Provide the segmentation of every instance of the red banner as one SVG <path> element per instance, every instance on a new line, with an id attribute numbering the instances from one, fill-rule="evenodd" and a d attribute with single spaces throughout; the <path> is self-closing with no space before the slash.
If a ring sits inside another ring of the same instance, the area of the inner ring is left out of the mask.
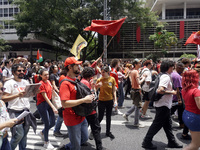
<path id="1" fill-rule="evenodd" d="M 184 38 L 184 21 L 180 21 L 180 25 L 179 38 L 182 39 Z"/>

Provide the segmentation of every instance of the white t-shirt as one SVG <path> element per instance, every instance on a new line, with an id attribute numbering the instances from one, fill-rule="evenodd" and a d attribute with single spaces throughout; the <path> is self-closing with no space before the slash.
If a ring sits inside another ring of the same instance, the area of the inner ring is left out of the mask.
<path id="1" fill-rule="evenodd" d="M 156 107 L 160 107 L 165 106 L 169 108 L 170 110 L 172 106 L 172 102 L 173 96 L 172 94 L 166 94 L 164 95 L 163 95 L 161 99 L 159 101 L 155 102 L 154 101 L 154 106 Z M 173 90 L 172 86 L 172 82 L 170 76 L 167 74 L 163 74 L 160 78 L 159 87 L 161 86 L 165 88 L 166 91 L 171 91 Z"/>
<path id="2" fill-rule="evenodd" d="M 22 78 L 21 82 L 18 82 L 13 79 L 6 81 L 4 85 L 5 91 L 3 91 L 12 95 L 16 94 L 24 90 L 27 84 L 28 86 L 29 82 L 23 79 Z M 17 97 L 19 98 L 16 98 L 8 102 L 8 107 L 9 109 L 18 110 L 23 110 L 25 108 L 31 109 L 30 108 L 29 98 L 21 97 Z"/>
<path id="3" fill-rule="evenodd" d="M 11 68 L 8 68 L 6 67 L 4 68 L 2 73 L 3 77 L 10 78 L 12 77 L 12 73 Z"/>
<path id="4" fill-rule="evenodd" d="M 147 68 L 146 68 L 142 71 L 143 73 L 143 75 L 147 75 L 147 77 L 146 77 L 144 82 L 145 82 L 143 86 L 142 85 L 142 90 L 146 92 L 149 92 L 149 86 L 151 85 L 147 85 L 146 81 L 147 82 L 151 82 L 152 80 L 152 76 L 150 70 Z"/>

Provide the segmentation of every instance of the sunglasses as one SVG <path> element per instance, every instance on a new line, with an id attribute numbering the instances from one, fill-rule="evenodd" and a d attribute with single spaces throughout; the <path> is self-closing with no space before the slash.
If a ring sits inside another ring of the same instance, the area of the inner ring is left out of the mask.
<path id="1" fill-rule="evenodd" d="M 16 70 L 19 72 L 25 72 L 25 70 Z"/>
<path id="2" fill-rule="evenodd" d="M 5 90 L 5 89 L 6 88 L 2 87 L 0 89 L 3 93 Z"/>

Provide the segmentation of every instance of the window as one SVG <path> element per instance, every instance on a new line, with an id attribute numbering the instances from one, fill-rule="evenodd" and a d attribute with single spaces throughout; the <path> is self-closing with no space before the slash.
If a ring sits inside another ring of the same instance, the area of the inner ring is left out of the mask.
<path id="1" fill-rule="evenodd" d="M 7 29 L 9 28 L 8 22 L 4 22 L 4 28 Z"/>
<path id="2" fill-rule="evenodd" d="M 166 18 L 169 19 L 178 19 L 183 18 L 183 9 L 167 9 L 166 12 Z"/>
<path id="3" fill-rule="evenodd" d="M 8 4 L 8 0 L 4 0 L 4 5 L 7 5 Z"/>
<path id="4" fill-rule="evenodd" d="M 8 8 L 4 8 L 4 17 L 8 17 Z"/>
<path id="5" fill-rule="evenodd" d="M 14 8 L 14 14 L 16 14 L 20 11 L 19 10 L 18 8 Z"/>
<path id="6" fill-rule="evenodd" d="M 3 9 L 0 8 L 0 17 L 3 17 Z"/>
<path id="7" fill-rule="evenodd" d="M 4 4 L 3 3 L 2 0 L 0 0 L 0 5 Z"/>
<path id="8" fill-rule="evenodd" d="M 9 8 L 9 16 L 13 16 L 13 8 Z"/>

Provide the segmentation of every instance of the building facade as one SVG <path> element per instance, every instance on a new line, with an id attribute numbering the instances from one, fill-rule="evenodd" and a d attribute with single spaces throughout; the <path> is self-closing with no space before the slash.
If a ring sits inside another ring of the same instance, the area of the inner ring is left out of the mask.
<path id="1" fill-rule="evenodd" d="M 186 46 L 184 45 L 186 40 L 192 33 L 200 30 L 200 0 L 146 0 L 146 7 L 149 7 L 153 11 L 159 16 L 159 21 L 167 23 L 166 28 L 169 32 L 174 32 L 178 39 L 178 43 L 176 47 L 171 47 L 165 57 L 172 58 L 176 58 L 180 57 L 183 53 L 193 54 L 197 55 L 197 46 L 193 44 L 190 44 Z M 154 54 L 159 53 L 160 49 L 155 49 L 153 42 L 149 40 L 149 36 L 155 33 L 155 28 L 148 28 L 147 27 L 145 31 L 141 31 L 140 40 L 139 42 L 137 41 L 138 37 L 137 28 L 137 24 L 128 24 L 124 24 L 120 31 L 120 41 L 117 42 L 117 37 L 113 42 L 111 47 L 110 45 L 110 49 L 108 52 L 108 57 L 111 58 L 116 58 L 114 57 L 120 58 L 127 59 L 135 57 L 140 58 L 144 58 L 150 54 Z"/>

